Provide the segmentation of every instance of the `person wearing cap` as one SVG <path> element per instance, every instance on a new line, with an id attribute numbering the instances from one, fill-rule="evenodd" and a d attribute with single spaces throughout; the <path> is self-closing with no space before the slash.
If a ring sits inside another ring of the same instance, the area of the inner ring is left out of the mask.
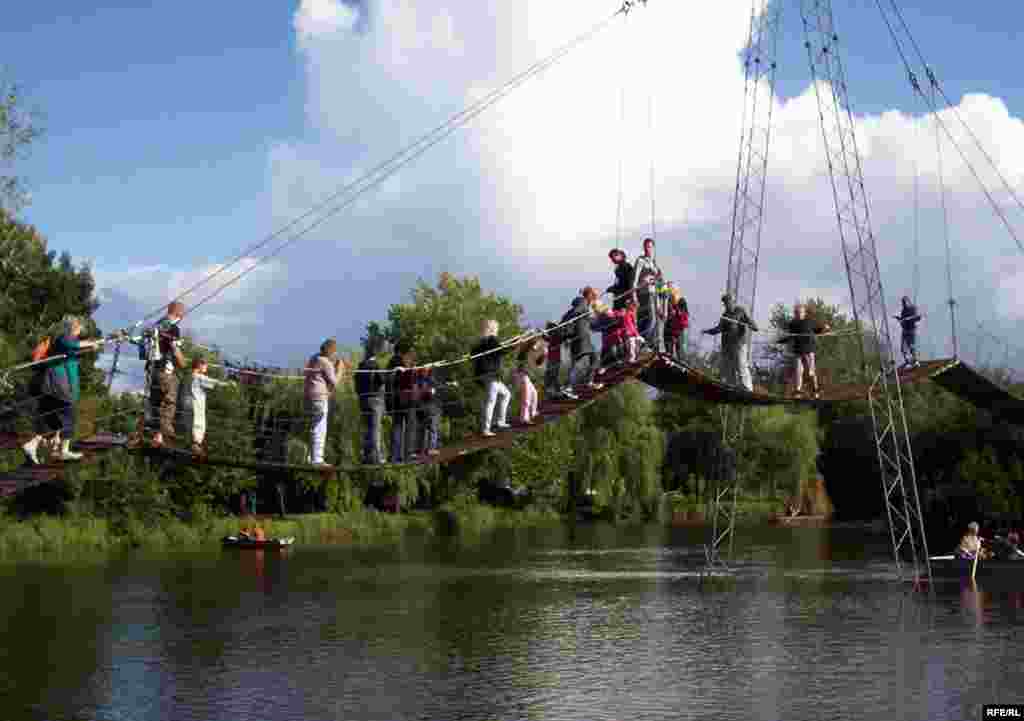
<path id="1" fill-rule="evenodd" d="M 963 559 L 969 560 L 973 560 L 977 557 L 983 560 L 989 557 L 982 545 L 982 540 L 979 535 L 979 524 L 975 522 L 970 522 L 967 527 L 967 533 L 963 536 L 957 549 L 957 556 Z"/>
<path id="2" fill-rule="evenodd" d="M 627 292 L 633 288 L 633 282 L 634 270 L 632 265 L 628 262 L 626 253 L 622 249 L 614 248 L 609 253 L 609 257 L 614 266 L 615 283 L 606 290 L 613 298 L 613 310 L 622 310 L 626 308 Z"/>
<path id="3" fill-rule="evenodd" d="M 758 328 L 742 306 L 734 305 L 732 296 L 727 293 L 721 297 L 724 308 L 722 315 L 717 326 L 701 331 L 705 334 L 715 335 L 722 334 L 720 359 L 722 380 L 726 383 L 741 387 L 750 392 L 754 390 L 749 366 L 747 360 L 749 355 L 751 332 L 757 332 Z"/>
<path id="4" fill-rule="evenodd" d="M 664 340 L 662 328 L 663 313 L 659 309 L 659 298 L 655 287 L 662 278 L 662 272 L 654 257 L 655 241 L 651 238 L 645 238 L 643 242 L 643 254 L 635 261 L 633 275 L 633 286 L 637 292 L 637 322 L 639 331 L 650 347 L 659 352 L 664 352 Z"/>
<path id="5" fill-rule="evenodd" d="M 916 325 L 922 318 L 908 296 L 903 296 L 901 300 L 902 307 L 901 312 L 895 319 L 901 323 L 901 351 L 904 358 L 904 367 L 915 367 L 920 364 L 917 359 L 916 342 Z"/>

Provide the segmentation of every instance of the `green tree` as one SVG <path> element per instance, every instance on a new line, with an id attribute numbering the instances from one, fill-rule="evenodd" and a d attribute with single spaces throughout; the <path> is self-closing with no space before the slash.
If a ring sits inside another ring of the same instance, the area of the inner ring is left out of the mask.
<path id="1" fill-rule="evenodd" d="M 22 88 L 6 77 L 0 74 L 0 210 L 17 212 L 27 205 L 29 198 L 23 180 L 13 172 L 15 161 L 25 156 L 33 142 L 38 139 L 42 132 L 38 111 L 33 111 L 26 108 L 26 101 Z"/>

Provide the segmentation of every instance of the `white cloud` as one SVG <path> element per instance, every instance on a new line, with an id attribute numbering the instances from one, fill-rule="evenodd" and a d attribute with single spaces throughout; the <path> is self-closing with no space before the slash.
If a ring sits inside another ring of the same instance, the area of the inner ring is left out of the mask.
<path id="1" fill-rule="evenodd" d="M 619 241 L 634 255 L 651 224 L 650 172 L 653 163 L 660 260 L 698 310 L 695 326 L 712 325 L 725 275 L 743 84 L 738 56 L 749 20 L 747 0 L 730 0 L 703 6 L 698 23 L 686 3 L 652 3 L 631 13 L 489 110 L 286 251 L 276 271 L 247 281 L 211 306 L 216 313 L 193 327 L 257 346 L 272 332 L 275 352 L 295 353 L 332 333 L 352 344 L 366 320 L 385 317 L 388 304 L 403 300 L 417 277 L 432 278 L 441 270 L 479 275 L 485 285 L 526 304 L 528 320 L 537 324 L 560 313 L 580 285 L 611 283 L 606 250 Z M 457 3 L 381 0 L 356 6 L 334 0 L 303 0 L 292 20 L 310 92 L 306 102 L 308 134 L 275 143 L 268 158 L 274 217 L 280 226 L 586 28 L 602 14 L 585 0 Z M 815 293 L 848 307 L 848 293 L 812 86 L 775 107 L 756 317 L 764 323 L 770 305 Z M 890 311 L 911 287 L 914 173 L 919 175 L 922 304 L 942 308 L 946 297 L 942 224 L 938 204 L 934 129 L 928 119 L 893 111 L 857 118 L 857 129 Z M 955 287 L 964 317 L 1024 318 L 1020 253 L 994 219 L 962 159 L 944 142 L 943 158 L 956 263 Z M 965 95 L 958 108 L 1012 182 L 1024 182 L 1024 126 L 998 97 Z M 163 268 L 104 279 L 144 305 L 161 302 L 204 270 L 178 271 Z M 941 116 L 964 148 L 972 143 L 951 110 Z M 941 339 L 948 323 L 938 312 L 925 324 Z M 622 166 L 622 216 L 618 220 L 619 162 Z M 980 170 L 985 161 L 972 149 L 968 155 Z M 978 294 L 982 282 L 997 292 Z M 230 331 L 239 319 L 247 330 Z"/>
<path id="2" fill-rule="evenodd" d="M 294 29 L 301 38 L 308 39 L 331 34 L 341 31 L 349 31 L 353 29 L 358 21 L 359 17 L 358 11 L 346 4 L 337 0 L 302 0 L 294 16 Z"/>

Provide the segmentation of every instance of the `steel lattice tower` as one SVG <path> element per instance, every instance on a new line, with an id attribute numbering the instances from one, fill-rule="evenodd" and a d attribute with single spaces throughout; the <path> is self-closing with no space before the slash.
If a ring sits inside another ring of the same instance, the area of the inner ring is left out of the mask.
<path id="1" fill-rule="evenodd" d="M 748 42 L 743 54 L 745 85 L 742 122 L 732 219 L 726 291 L 753 316 L 755 306 L 758 263 L 765 207 L 765 190 L 772 115 L 775 97 L 776 53 L 781 12 L 779 3 L 766 0 L 752 0 Z M 712 526 L 710 541 L 705 550 L 709 568 L 721 564 L 721 548 L 728 543 L 728 554 L 732 557 L 737 491 L 739 472 L 732 478 L 721 472 L 709 503 L 709 515 Z M 743 454 L 747 409 L 722 406 L 723 446 L 730 451 L 732 466 L 738 470 Z"/>
<path id="2" fill-rule="evenodd" d="M 909 549 L 916 580 L 923 569 L 930 582 L 931 576 L 929 557 L 900 382 L 889 331 L 888 317 L 881 279 L 875 238 L 872 231 L 855 128 L 830 0 L 801 0 L 801 12 L 807 53 L 814 85 L 855 323 L 871 334 L 867 339 L 860 333 L 863 369 L 871 387 L 868 394 L 885 502 L 898 572 L 903 575 L 902 552 Z"/>

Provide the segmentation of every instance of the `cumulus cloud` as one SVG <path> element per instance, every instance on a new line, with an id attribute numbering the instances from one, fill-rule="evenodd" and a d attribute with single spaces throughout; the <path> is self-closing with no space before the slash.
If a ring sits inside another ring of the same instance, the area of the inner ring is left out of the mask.
<path id="1" fill-rule="evenodd" d="M 95 269 L 96 296 L 101 305 L 96 319 L 104 330 L 130 326 L 166 305 L 171 299 L 182 298 L 188 311 L 186 330 L 200 340 L 243 347 L 263 324 L 267 302 L 282 292 L 280 285 L 285 276 L 282 267 L 272 261 L 257 265 L 256 258 L 244 258 L 238 264 L 225 269 L 222 264 L 212 264 L 196 268 L 180 269 L 160 265 L 124 268 L 120 270 Z M 205 298 L 250 268 L 254 268 L 208 302 L 194 309 Z M 191 287 L 220 271 L 210 282 L 190 293 L 185 294 Z"/>
<path id="2" fill-rule="evenodd" d="M 652 3 L 629 14 L 317 228 L 284 254 L 276 271 L 222 299 L 204 329 L 288 358 L 330 334 L 353 344 L 367 320 L 385 318 L 388 305 L 403 300 L 417 278 L 435 278 L 440 271 L 479 275 L 484 285 L 524 303 L 533 324 L 560 315 L 580 285 L 611 283 L 606 250 L 620 243 L 634 255 L 654 222 L 662 266 L 685 289 L 698 327 L 714 324 L 726 268 L 743 84 L 739 55 L 748 25 L 749 2 L 730 0 L 704 6 L 698 24 L 684 3 Z M 273 216 L 279 226 L 299 215 L 584 29 L 601 15 L 590 1 L 451 2 L 302 0 L 293 19 L 299 57 L 307 74 L 306 134 L 274 143 L 267 160 Z M 814 88 L 807 86 L 798 96 L 778 100 L 774 120 L 756 315 L 763 323 L 772 304 L 817 294 L 848 308 L 849 295 L 822 146 Z M 901 295 L 912 291 L 915 263 L 933 346 L 942 346 L 947 330 L 943 221 L 939 209 L 934 126 L 929 118 L 894 110 L 855 118 L 891 316 Z M 954 289 L 965 328 L 980 318 L 1009 327 L 1024 315 L 1024 271 L 1016 245 L 995 221 L 967 166 L 945 141 L 943 159 L 954 255 Z M 1017 188 L 1024 179 L 1024 127 L 999 98 L 969 93 L 956 108 L 988 149 L 998 148 L 1000 168 Z M 134 298 L 156 298 L 140 272 L 116 280 Z M 965 149 L 973 143 L 953 111 L 943 111 L 942 120 Z M 185 272 L 157 269 L 160 292 L 185 285 Z M 998 181 L 976 149 L 967 154 L 992 188 Z M 248 319 L 248 330 L 231 332 L 235 320 Z M 912 252 L 915 227 L 921 253 Z M 914 212 L 915 174 L 919 211 Z"/>
<path id="3" fill-rule="evenodd" d="M 319 36 L 331 34 L 340 30 L 352 30 L 358 21 L 359 13 L 355 8 L 334 0 L 302 0 L 295 14 L 293 23 L 296 34 L 302 39 L 311 39 Z"/>

